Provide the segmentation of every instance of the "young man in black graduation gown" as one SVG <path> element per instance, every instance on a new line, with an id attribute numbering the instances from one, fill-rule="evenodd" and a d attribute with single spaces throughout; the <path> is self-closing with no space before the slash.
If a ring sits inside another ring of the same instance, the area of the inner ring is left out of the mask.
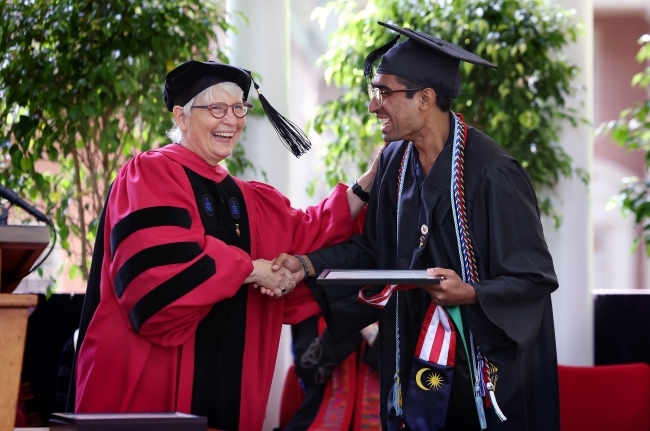
<path id="1" fill-rule="evenodd" d="M 305 255 L 303 264 L 295 257 L 281 255 L 275 260 L 301 276 L 306 272 L 313 277 L 325 269 L 428 269 L 430 275 L 442 277 L 440 284 L 393 292 L 382 311 L 357 301 L 357 290 L 336 286 L 321 286 L 309 281 L 332 332 L 343 338 L 379 318 L 381 359 L 381 417 L 383 429 L 440 430 L 559 430 L 559 402 L 556 354 L 551 295 L 558 285 L 551 257 L 546 246 L 532 183 L 522 166 L 499 145 L 479 130 L 465 127 L 461 117 L 450 111 L 450 101 L 460 93 L 459 61 L 490 67 L 494 65 L 445 41 L 421 33 L 381 23 L 409 38 L 404 42 L 396 44 L 398 36 L 366 58 L 366 75 L 373 76 L 373 63 L 382 58 L 369 90 L 371 98 L 369 109 L 380 119 L 383 139 L 391 143 L 385 148 L 369 196 L 369 204 L 364 232 L 349 241 Z M 426 313 L 432 303 L 460 311 L 453 320 L 457 338 L 452 378 L 444 382 L 452 387 L 445 400 L 426 401 L 441 385 L 424 386 L 413 362 Z M 484 393 L 476 389 L 477 378 L 483 381 Z M 482 366 L 477 359 L 485 359 L 494 367 Z M 498 406 L 485 387 L 492 388 Z M 400 386 L 393 384 L 398 374 Z"/>

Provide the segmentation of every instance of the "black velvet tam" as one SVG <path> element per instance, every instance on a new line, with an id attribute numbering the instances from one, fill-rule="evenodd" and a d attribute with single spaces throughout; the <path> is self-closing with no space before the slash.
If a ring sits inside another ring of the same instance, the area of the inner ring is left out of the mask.
<path id="1" fill-rule="evenodd" d="M 213 85 L 225 82 L 232 82 L 238 85 L 243 91 L 243 101 L 247 100 L 250 88 L 252 84 L 258 93 L 259 100 L 262 107 L 284 146 L 292 152 L 297 158 L 311 148 L 311 142 L 303 131 L 288 119 L 276 111 L 261 92 L 258 85 L 252 79 L 251 72 L 237 67 L 211 61 L 205 62 L 190 60 L 177 67 L 167 74 L 165 81 L 165 87 L 163 98 L 168 111 L 173 112 L 174 106 L 184 106 L 198 94 Z"/>
<path id="2" fill-rule="evenodd" d="M 366 59 L 365 75 L 371 77 L 373 73 L 373 65 L 381 57 L 381 61 L 377 69 L 377 73 L 395 75 L 415 82 L 427 88 L 432 88 L 444 96 L 451 99 L 458 97 L 460 90 L 460 62 L 463 61 L 486 67 L 497 68 L 495 65 L 474 54 L 446 41 L 421 32 L 395 26 L 387 23 L 379 22 L 379 24 L 408 37 L 406 41 L 398 43 L 399 35 L 388 43 L 371 53 Z"/>
<path id="3" fill-rule="evenodd" d="M 213 85 L 224 82 L 232 82 L 238 85 L 243 91 L 243 100 L 246 101 L 252 81 L 250 72 L 240 68 L 212 61 L 204 62 L 191 60 L 182 64 L 171 71 L 167 75 L 165 81 L 164 101 L 168 110 L 172 113 L 174 105 L 183 106 L 203 90 Z"/>

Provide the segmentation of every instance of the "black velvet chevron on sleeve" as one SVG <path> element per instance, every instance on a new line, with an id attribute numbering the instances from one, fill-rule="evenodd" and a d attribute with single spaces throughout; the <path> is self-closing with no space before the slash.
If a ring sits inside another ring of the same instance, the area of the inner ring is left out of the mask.
<path id="1" fill-rule="evenodd" d="M 111 251 L 111 257 L 114 257 L 115 251 L 121 242 L 137 231 L 147 228 L 163 226 L 175 226 L 190 229 L 192 221 L 188 209 L 170 206 L 157 206 L 137 210 L 131 213 L 118 222 L 113 228 L 110 235 Z"/>
<path id="2" fill-rule="evenodd" d="M 203 252 L 199 244 L 195 242 L 176 242 L 150 247 L 140 251 L 126 261 L 120 268 L 114 282 L 114 287 L 118 298 L 120 298 L 129 284 L 139 275 L 151 268 L 178 263 L 186 263 L 192 261 Z"/>
<path id="3" fill-rule="evenodd" d="M 150 318 L 158 312 L 192 290 L 200 285 L 216 273 L 216 265 L 214 259 L 205 255 L 187 268 L 168 280 L 162 283 L 148 293 L 135 304 L 129 315 L 131 323 L 135 332 L 138 333 L 143 324 Z"/>

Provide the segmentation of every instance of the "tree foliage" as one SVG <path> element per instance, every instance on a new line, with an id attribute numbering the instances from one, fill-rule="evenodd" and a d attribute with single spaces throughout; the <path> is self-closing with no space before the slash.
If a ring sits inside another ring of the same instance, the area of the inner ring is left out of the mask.
<path id="1" fill-rule="evenodd" d="M 598 132 L 611 133 L 612 140 L 620 146 L 631 151 L 640 150 L 645 152 L 646 169 L 650 168 L 650 97 L 642 104 L 622 111 L 618 120 L 614 120 L 600 126 Z M 618 205 L 622 210 L 623 214 L 634 216 L 636 225 L 640 228 L 640 232 L 635 241 L 634 248 L 644 243 L 646 255 L 650 256 L 650 180 L 633 177 L 623 179 L 624 187 L 618 195 L 613 198 L 613 204 Z M 640 49 L 636 57 L 639 63 L 650 62 L 650 34 L 646 34 L 639 39 Z M 632 85 L 637 87 L 650 89 L 650 64 L 646 63 L 646 69 L 636 74 L 632 80 Z"/>
<path id="2" fill-rule="evenodd" d="M 562 50 L 577 39 L 579 28 L 572 13 L 553 6 L 542 0 L 445 0 L 433 2 L 426 0 L 369 0 L 363 8 L 354 0 L 334 0 L 325 7 L 315 10 L 313 16 L 323 22 L 332 14 L 338 15 L 338 27 L 331 37 L 328 52 L 322 57 L 327 81 L 344 90 L 341 97 L 324 105 L 313 121 L 313 127 L 317 133 L 333 132 L 335 140 L 327 144 L 325 159 L 325 180 L 329 185 L 346 180 L 346 167 L 355 160 L 361 172 L 367 168 L 368 156 L 381 140 L 378 123 L 367 111 L 368 99 L 363 71 L 363 62 L 366 55 L 392 38 L 396 34 L 376 23 L 381 21 L 418 30 L 454 43 L 498 65 L 498 70 L 489 70 L 463 62 L 461 72 L 462 88 L 460 97 L 453 102 L 452 109 L 463 114 L 469 124 L 485 132 L 499 143 L 527 169 L 537 189 L 552 190 L 562 176 L 569 177 L 576 172 L 586 181 L 586 172 L 573 166 L 570 156 L 556 144 L 563 121 L 568 120 L 575 126 L 579 120 L 574 109 L 566 107 L 566 98 L 573 93 L 572 82 L 579 70 L 562 56 Z M 556 215 L 549 199 L 544 197 L 540 202 L 542 213 Z"/>
<path id="3" fill-rule="evenodd" d="M 164 132 L 172 126 L 170 114 L 165 111 L 162 96 L 165 74 L 179 63 L 191 58 L 210 59 L 217 27 L 228 31 L 223 2 L 192 0 L 114 0 L 110 2 L 96 2 L 85 0 L 0 1 L 0 121 L 1 181 L 25 197 L 44 205 L 58 227 L 63 248 L 72 253 L 71 238 L 77 238 L 82 245 L 73 257 L 74 271 L 86 278 L 98 219 L 106 192 L 119 167 L 133 155 L 165 143 Z M 217 50 L 216 58 L 227 62 L 227 58 Z"/>

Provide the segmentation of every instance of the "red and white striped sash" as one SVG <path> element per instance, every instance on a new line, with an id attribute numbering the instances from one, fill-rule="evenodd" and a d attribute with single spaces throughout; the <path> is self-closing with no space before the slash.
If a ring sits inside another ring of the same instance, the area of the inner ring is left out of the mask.
<path id="1" fill-rule="evenodd" d="M 456 331 L 447 312 L 444 307 L 431 303 L 422 326 L 415 353 L 418 358 L 425 361 L 445 366 L 453 366 L 455 362 L 456 344 Z"/>
<path id="2" fill-rule="evenodd" d="M 432 303 L 429 307 L 422 326 L 416 350 L 416 356 L 425 361 L 442 365 L 453 366 L 455 362 L 456 342 L 456 331 L 452 323 L 449 314 L 443 307 Z M 384 308 L 393 292 L 397 290 L 409 290 L 417 287 L 410 285 L 385 285 L 383 289 L 377 294 L 370 294 L 369 290 L 375 286 L 365 286 L 359 290 L 358 299 L 363 302 L 378 308 Z"/>
<path id="3" fill-rule="evenodd" d="M 377 294 L 373 294 L 369 291 L 377 286 L 373 285 L 368 285 L 361 288 L 358 293 L 358 300 L 368 304 L 377 308 L 384 308 L 394 291 L 401 290 L 408 290 L 416 288 L 418 286 L 408 285 L 385 285 L 383 289 Z"/>

